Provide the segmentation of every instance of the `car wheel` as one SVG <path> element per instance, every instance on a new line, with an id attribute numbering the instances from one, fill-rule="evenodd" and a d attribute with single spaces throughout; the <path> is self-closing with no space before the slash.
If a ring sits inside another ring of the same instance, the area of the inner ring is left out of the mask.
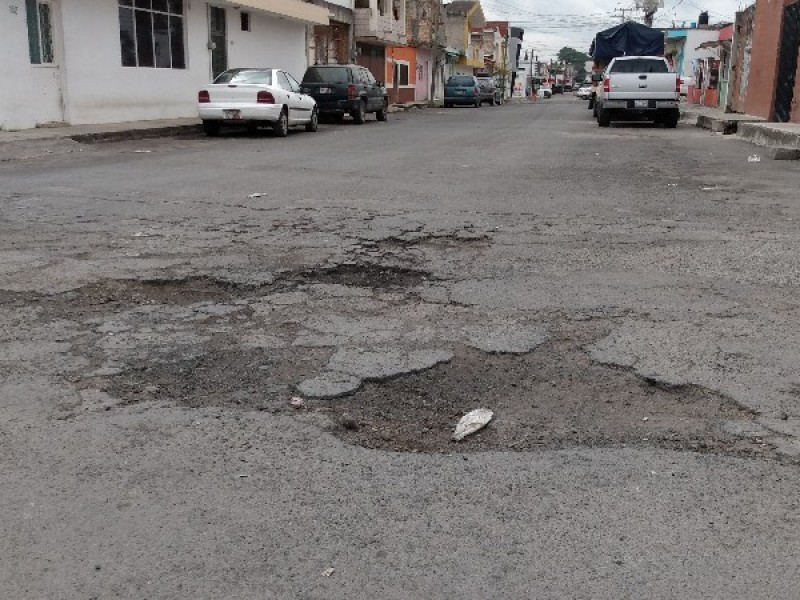
<path id="1" fill-rule="evenodd" d="M 597 112 L 597 122 L 600 127 L 609 127 L 611 120 L 611 111 L 608 109 L 600 108 Z"/>
<path id="2" fill-rule="evenodd" d="M 474 105 L 475 108 L 480 108 L 482 103 L 481 102 L 480 100 L 477 100 Z"/>
<path id="3" fill-rule="evenodd" d="M 203 129 L 207 136 L 211 137 L 215 137 L 219 135 L 221 127 L 220 123 L 216 121 L 204 120 L 202 124 L 203 125 Z"/>
<path id="4" fill-rule="evenodd" d="M 287 109 L 284 108 L 281 112 L 278 120 L 273 123 L 273 130 L 275 134 L 279 137 L 288 137 L 288 116 Z"/>
<path id="5" fill-rule="evenodd" d="M 661 120 L 666 128 L 677 128 L 678 123 L 680 118 L 680 113 L 678 109 L 670 111 L 663 116 Z"/>
<path id="6" fill-rule="evenodd" d="M 355 124 L 364 124 L 365 120 L 366 109 L 364 101 L 360 101 L 358 105 L 357 109 L 351 112 L 351 116 Z"/>
<path id="7" fill-rule="evenodd" d="M 246 130 L 249 135 L 253 135 L 257 134 L 258 130 L 258 124 L 253 122 L 246 124 Z"/>
<path id="8" fill-rule="evenodd" d="M 318 112 L 316 107 L 312 109 L 311 116 L 309 122 L 306 124 L 305 129 L 308 132 L 316 132 L 318 129 L 319 117 Z"/>
<path id="9" fill-rule="evenodd" d="M 384 100 L 381 108 L 376 113 L 376 119 L 383 122 L 387 121 L 388 117 L 388 101 Z"/>

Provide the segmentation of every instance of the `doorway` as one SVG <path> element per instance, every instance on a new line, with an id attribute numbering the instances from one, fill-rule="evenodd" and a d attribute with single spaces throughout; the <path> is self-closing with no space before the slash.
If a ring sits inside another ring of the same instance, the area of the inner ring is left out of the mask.
<path id="1" fill-rule="evenodd" d="M 226 24 L 226 12 L 224 8 L 209 6 L 209 47 L 211 55 L 211 60 L 212 82 L 220 74 L 228 69 L 227 43 Z"/>
<path id="2" fill-rule="evenodd" d="M 30 63 L 36 68 L 32 70 L 35 88 L 40 91 L 35 100 L 37 125 L 59 124 L 63 122 L 65 113 L 62 83 L 62 71 L 60 59 L 60 15 L 57 0 L 26 0 L 26 16 L 28 32 L 28 40 Z"/>
<path id="3" fill-rule="evenodd" d="M 798 54 L 800 50 L 800 1 L 784 7 L 783 23 L 780 46 L 778 77 L 775 98 L 775 121 L 780 122 L 786 122 L 790 120 L 797 68 Z"/>

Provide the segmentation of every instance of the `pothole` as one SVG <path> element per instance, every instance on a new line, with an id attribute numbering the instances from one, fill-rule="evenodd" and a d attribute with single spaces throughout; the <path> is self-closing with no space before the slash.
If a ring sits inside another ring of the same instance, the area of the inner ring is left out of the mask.
<path id="1" fill-rule="evenodd" d="M 428 280 L 432 276 L 428 272 L 416 269 L 372 263 L 354 263 L 341 264 L 330 268 L 318 268 L 301 271 L 293 278 L 303 284 L 323 283 L 357 287 L 390 289 L 415 287 Z"/>
<path id="2" fill-rule="evenodd" d="M 717 393 L 695 386 L 672 388 L 653 384 L 636 376 L 633 372 L 594 363 L 572 341 L 556 339 L 523 356 L 493 355 L 463 349 L 452 361 L 427 371 L 385 381 L 366 383 L 359 391 L 324 408 L 338 424 L 334 432 L 348 442 L 366 447 L 393 451 L 439 453 L 487 451 L 636 446 L 747 456 L 777 456 L 773 448 L 755 436 L 737 436 L 735 432 L 760 429 L 747 426 L 756 416 Z M 495 411 L 495 418 L 485 429 L 457 443 L 450 440 L 455 424 L 466 412 L 482 406 Z"/>

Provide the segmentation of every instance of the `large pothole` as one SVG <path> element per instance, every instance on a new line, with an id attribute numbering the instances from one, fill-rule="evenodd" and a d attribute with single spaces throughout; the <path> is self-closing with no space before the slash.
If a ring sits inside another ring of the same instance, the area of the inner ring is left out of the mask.
<path id="1" fill-rule="evenodd" d="M 490 355 L 474 350 L 461 350 L 454 359 L 431 370 L 385 381 L 368 382 L 356 394 L 316 409 L 330 414 L 337 424 L 336 434 L 346 441 L 366 447 L 403 452 L 467 452 L 497 450 L 557 449 L 571 447 L 652 447 L 743 456 L 776 456 L 774 448 L 752 433 L 762 429 L 754 423 L 755 415 L 717 393 L 695 386 L 667 387 L 639 378 L 633 372 L 593 363 L 586 353 L 569 340 L 554 339 L 527 356 Z M 463 414 L 478 407 L 490 408 L 496 415 L 486 428 L 458 443 L 450 440 L 455 424 Z"/>

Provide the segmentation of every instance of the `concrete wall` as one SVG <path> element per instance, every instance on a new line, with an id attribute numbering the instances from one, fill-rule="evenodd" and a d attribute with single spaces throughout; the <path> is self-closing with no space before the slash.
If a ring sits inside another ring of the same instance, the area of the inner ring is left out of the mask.
<path id="1" fill-rule="evenodd" d="M 207 2 L 185 2 L 185 37 L 186 69 L 166 69 L 123 67 L 121 61 L 117 0 L 68 0 L 63 4 L 59 20 L 63 34 L 60 68 L 30 66 L 24 4 L 18 9 L 21 14 L 0 18 L 0 47 L 7 58 L 0 67 L 3 80 L 19 82 L 14 88 L 5 87 L 0 97 L 0 127 L 11 129 L 29 128 L 53 119 L 44 105 L 58 89 L 52 85 L 53 73 L 60 74 L 64 121 L 75 124 L 97 123 L 196 116 L 196 91 L 210 80 L 210 52 L 207 48 L 208 32 Z M 285 69 L 300 80 L 306 68 L 306 25 L 301 23 L 273 17 L 251 10 L 251 32 L 241 32 L 238 10 L 228 7 L 226 11 L 227 18 L 229 67 L 252 66 L 268 66 Z"/>
<path id="2" fill-rule="evenodd" d="M 749 79 L 744 109 L 747 114 L 762 117 L 769 120 L 774 118 L 775 95 L 778 73 L 778 66 L 781 31 L 784 7 L 797 0 L 758 0 L 756 5 Z"/>

